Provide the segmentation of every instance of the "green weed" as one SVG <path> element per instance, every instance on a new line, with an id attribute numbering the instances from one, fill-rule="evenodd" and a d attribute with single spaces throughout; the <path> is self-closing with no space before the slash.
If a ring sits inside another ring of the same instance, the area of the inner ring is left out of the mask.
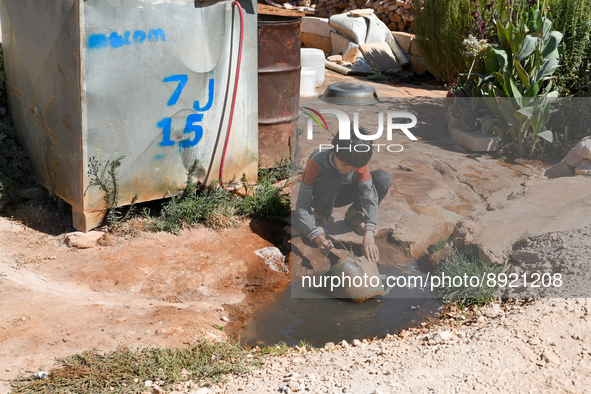
<path id="1" fill-rule="evenodd" d="M 196 162 L 191 168 L 188 174 L 185 189 L 182 195 L 178 197 L 172 197 L 162 208 L 158 216 L 152 216 L 148 210 L 143 211 L 144 215 L 148 221 L 148 227 L 157 231 L 166 231 L 178 234 L 183 228 L 195 226 L 201 224 L 212 229 L 217 230 L 237 225 L 240 218 L 245 216 L 272 219 L 288 216 L 290 212 L 290 199 L 289 195 L 282 193 L 281 189 L 274 187 L 268 177 L 262 179 L 256 189 L 251 189 L 252 195 L 242 198 L 238 197 L 214 182 L 207 188 L 194 181 L 194 173 L 197 166 Z"/>
<path id="2" fill-rule="evenodd" d="M 447 245 L 448 241 L 448 239 L 444 237 L 441 237 L 435 242 L 434 247 L 434 252 L 436 252 L 442 249 Z"/>
<path id="3" fill-rule="evenodd" d="M 288 179 L 290 178 L 291 174 L 291 162 L 289 158 L 282 157 L 280 160 L 274 162 L 272 166 L 268 168 L 259 168 L 258 175 L 259 181 L 263 179 L 267 179 L 273 183 Z"/>
<path id="4" fill-rule="evenodd" d="M 273 186 L 268 178 L 263 178 L 259 183 L 253 194 L 245 197 L 237 202 L 236 206 L 238 214 L 267 219 L 274 219 L 287 216 L 291 213 L 290 195 L 283 193 L 281 189 Z"/>
<path id="5" fill-rule="evenodd" d="M 249 352 L 233 342 L 221 342 L 215 343 L 201 342 L 184 348 L 145 348 L 134 350 L 120 348 L 113 352 L 101 354 L 93 350 L 58 360 L 58 366 L 51 370 L 47 378 L 43 380 L 20 376 L 10 383 L 14 394 L 50 393 L 54 394 L 79 393 L 89 394 L 124 393 L 139 393 L 147 390 L 143 382 L 148 380 L 162 382 L 160 387 L 165 390 L 170 390 L 171 386 L 191 379 L 201 385 L 209 385 L 224 381 L 227 375 L 241 376 L 254 368 L 260 367 L 263 363 L 256 357 L 251 357 Z"/>
<path id="6" fill-rule="evenodd" d="M 119 191 L 119 178 L 117 170 L 125 156 L 120 156 L 114 159 L 107 160 L 100 154 L 89 158 L 88 174 L 90 181 L 88 188 L 97 186 L 103 193 L 103 199 L 108 212 L 106 218 L 110 231 L 116 231 L 119 226 L 130 218 L 135 210 L 135 203 L 140 195 L 136 194 L 133 198 L 127 211 L 124 215 L 117 209 L 121 201 Z"/>
<path id="7" fill-rule="evenodd" d="M 441 261 L 439 270 L 439 274 L 445 273 L 445 277 L 455 278 L 454 277 L 468 278 L 467 281 L 462 280 L 461 286 L 454 286 L 452 281 L 443 280 L 441 285 L 438 289 L 440 296 L 446 301 L 455 303 L 460 307 L 483 306 L 493 301 L 498 289 L 497 281 L 488 281 L 489 275 L 494 275 L 495 279 L 501 274 L 511 275 L 513 267 L 508 265 L 489 265 L 479 259 L 470 253 L 466 254 L 455 249 L 453 249 L 450 254 Z M 469 280 L 475 276 L 480 281 L 479 286 L 471 286 Z M 489 286 L 489 284 L 494 284 L 494 286 Z"/>

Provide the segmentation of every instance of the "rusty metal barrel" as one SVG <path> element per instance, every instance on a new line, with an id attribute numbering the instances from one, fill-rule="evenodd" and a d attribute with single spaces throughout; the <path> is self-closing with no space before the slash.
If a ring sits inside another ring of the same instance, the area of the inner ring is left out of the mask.
<path id="1" fill-rule="evenodd" d="M 301 19 L 296 17 L 286 17 L 266 15 L 258 15 L 258 67 L 259 161 L 259 167 L 271 167 L 275 161 L 290 157 L 290 141 L 292 130 L 292 122 L 297 122 L 301 64 L 300 49 L 301 44 L 300 31 Z"/>

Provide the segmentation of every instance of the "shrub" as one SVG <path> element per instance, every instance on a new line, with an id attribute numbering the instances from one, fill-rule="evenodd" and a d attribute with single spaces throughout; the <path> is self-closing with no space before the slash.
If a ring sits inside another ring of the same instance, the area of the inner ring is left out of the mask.
<path id="1" fill-rule="evenodd" d="M 505 23 L 497 22 L 498 44 L 487 48 L 485 59 L 486 76 L 482 76 L 480 96 L 491 98 L 485 102 L 496 115 L 496 119 L 490 119 L 483 123 L 483 133 L 492 128 L 502 141 L 517 146 L 518 157 L 523 157 L 527 147 L 531 158 L 540 139 L 553 143 L 553 133 L 545 128 L 551 113 L 551 105 L 558 94 L 551 82 L 552 76 L 559 66 L 559 45 L 563 36 L 560 32 L 552 30 L 553 24 L 551 20 L 539 6 L 527 7 L 526 3 L 513 18 Z"/>
<path id="2" fill-rule="evenodd" d="M 473 7 L 470 0 L 425 0 L 421 6 L 421 2 L 415 2 L 415 20 L 414 29 L 417 43 L 424 57 L 425 62 L 430 72 L 440 81 L 447 81 L 454 80 L 467 69 L 466 62 L 462 53 L 462 36 L 471 25 Z"/>
<path id="3" fill-rule="evenodd" d="M 564 34 L 561 59 L 562 67 L 557 71 L 556 84 L 562 96 L 588 96 L 591 92 L 591 67 L 590 63 L 591 55 L 591 0 L 551 0 L 550 5 L 551 12 L 554 18 L 554 27 Z"/>
<path id="4" fill-rule="evenodd" d="M 507 14 L 507 0 L 496 1 L 492 0 L 425 0 L 421 2 L 415 2 L 415 18 L 414 30 L 417 42 L 430 72 L 440 81 L 454 81 L 461 79 L 460 74 L 465 72 L 470 68 L 472 60 L 467 58 L 463 53 L 465 49 L 462 43 L 469 35 L 492 42 L 496 35 L 495 20 L 506 18 Z M 475 69 L 479 70 L 479 63 Z"/>

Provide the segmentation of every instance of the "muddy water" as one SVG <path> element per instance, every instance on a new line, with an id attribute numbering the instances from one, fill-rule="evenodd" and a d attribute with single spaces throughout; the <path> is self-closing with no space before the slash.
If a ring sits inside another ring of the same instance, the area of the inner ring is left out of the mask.
<path id="1" fill-rule="evenodd" d="M 440 302 L 432 293 L 408 289 L 391 289 L 387 297 L 371 299 L 361 304 L 354 304 L 343 300 L 326 298 L 292 298 L 291 286 L 298 286 L 297 281 L 280 292 L 271 301 L 254 312 L 246 321 L 246 329 L 240 330 L 241 343 L 246 346 L 263 346 L 284 342 L 288 345 L 296 345 L 302 340 L 317 346 L 323 345 L 327 342 L 338 342 L 346 340 L 380 337 L 390 333 L 397 333 L 404 329 L 418 325 L 437 312 Z M 380 267 L 380 275 L 420 274 L 415 264 L 404 267 L 388 266 Z"/>

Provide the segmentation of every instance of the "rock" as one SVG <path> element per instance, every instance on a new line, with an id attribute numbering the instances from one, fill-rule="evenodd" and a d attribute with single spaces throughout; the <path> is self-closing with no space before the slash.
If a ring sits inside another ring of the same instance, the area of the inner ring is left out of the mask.
<path id="1" fill-rule="evenodd" d="M 290 382 L 288 387 L 294 392 L 298 392 L 300 388 L 300 384 L 296 381 L 291 381 L 293 382 Z"/>
<path id="2" fill-rule="evenodd" d="M 558 163 L 547 169 L 544 175 L 550 179 L 571 176 L 576 172 L 572 167 L 567 164 L 565 160 L 563 160 Z"/>
<path id="3" fill-rule="evenodd" d="M 208 394 L 210 393 L 210 389 L 208 388 L 199 388 L 201 389 L 194 390 L 189 392 L 189 394 Z"/>
<path id="4" fill-rule="evenodd" d="M 359 47 L 353 47 L 342 56 L 343 63 L 344 62 L 348 62 L 353 63 L 357 60 L 359 56 L 362 56 Z"/>
<path id="5" fill-rule="evenodd" d="M 578 175 L 591 176 L 591 160 L 584 160 L 576 167 L 575 172 L 575 174 Z"/>
<path id="6" fill-rule="evenodd" d="M 339 62 L 343 60 L 343 56 L 341 55 L 332 55 L 327 57 L 327 60 L 333 62 Z"/>
<path id="7" fill-rule="evenodd" d="M 65 242 L 68 247 L 74 247 L 78 249 L 87 249 L 95 247 L 97 243 L 97 241 L 103 237 L 104 233 L 99 231 L 91 231 L 87 233 L 79 232 L 74 232 L 66 235 Z"/>
<path id="8" fill-rule="evenodd" d="M 577 155 L 576 148 L 574 148 L 565 156 L 564 160 L 569 166 L 573 167 L 577 167 L 584 159 L 583 157 L 578 154 Z"/>
<path id="9" fill-rule="evenodd" d="M 334 348 L 335 346 L 336 345 L 332 342 L 328 342 L 325 344 L 325 348 L 330 349 Z"/>
<path id="10" fill-rule="evenodd" d="M 547 363 L 550 363 L 558 365 L 561 363 L 560 358 L 555 354 L 549 351 L 544 351 L 541 356 L 541 359 Z"/>
<path id="11" fill-rule="evenodd" d="M 154 383 L 150 380 L 146 380 L 144 383 L 145 387 L 151 387 L 153 384 Z"/>
<path id="12" fill-rule="evenodd" d="M 411 42 L 413 35 L 408 33 L 402 32 L 391 32 L 392 35 L 405 54 L 410 54 L 411 48 Z M 396 23 L 401 21 L 401 17 L 397 14 L 393 13 L 397 18 L 397 20 L 390 17 L 391 21 Z"/>
<path id="13" fill-rule="evenodd" d="M 229 322 L 230 320 L 228 317 L 224 316 L 223 315 L 220 319 L 220 320 L 225 322 Z"/>
<path id="14" fill-rule="evenodd" d="M 489 304 L 488 306 L 482 309 L 483 314 L 486 316 L 490 318 L 494 318 L 502 314 L 504 312 L 503 311 L 499 304 Z"/>
<path id="15" fill-rule="evenodd" d="M 361 346 L 361 341 L 360 341 L 357 339 L 353 339 L 352 344 L 352 346 L 357 347 Z"/>
<path id="16" fill-rule="evenodd" d="M 474 152 L 489 152 L 498 150 L 500 142 L 499 137 L 488 135 L 484 135 L 479 132 L 469 132 L 461 130 L 460 128 L 455 127 L 451 129 L 450 137 L 452 141 Z"/>
<path id="17" fill-rule="evenodd" d="M 166 394 L 166 390 L 165 392 L 162 388 L 158 387 L 154 387 L 152 391 L 152 394 Z"/>
<path id="18" fill-rule="evenodd" d="M 577 153 L 576 154 L 584 158 L 584 159 L 591 160 L 591 137 L 586 137 L 577 144 L 573 150 Z"/>
<path id="19" fill-rule="evenodd" d="M 277 247 L 267 247 L 254 251 L 255 254 L 263 259 L 266 265 L 272 270 L 278 272 L 283 272 L 285 257 Z"/>
<path id="20" fill-rule="evenodd" d="M 348 347 L 349 345 L 347 341 L 346 340 L 342 340 L 339 344 L 344 348 Z"/>
<path id="21" fill-rule="evenodd" d="M 432 333 L 431 339 L 438 343 L 438 344 L 451 340 L 453 336 L 450 332 L 444 331 L 440 331 L 433 334 Z"/>

